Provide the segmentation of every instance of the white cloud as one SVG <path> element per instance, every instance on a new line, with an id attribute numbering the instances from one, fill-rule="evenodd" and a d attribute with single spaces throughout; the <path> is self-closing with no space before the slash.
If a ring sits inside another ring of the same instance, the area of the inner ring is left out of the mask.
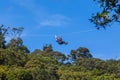
<path id="1" fill-rule="evenodd" d="M 54 14 L 56 15 L 53 15 L 49 17 L 48 18 L 43 20 L 40 22 L 40 26 L 48 26 L 57 27 L 66 26 L 70 24 L 71 19 L 65 16 L 58 14 Z"/>

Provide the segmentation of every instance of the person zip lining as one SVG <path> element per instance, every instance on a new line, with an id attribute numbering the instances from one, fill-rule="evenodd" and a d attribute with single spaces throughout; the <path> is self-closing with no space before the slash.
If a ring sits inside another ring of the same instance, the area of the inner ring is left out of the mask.
<path id="1" fill-rule="evenodd" d="M 69 43 L 64 41 L 63 42 L 62 37 L 59 37 L 55 35 L 55 39 L 58 44 L 62 45 L 63 44 L 67 45 Z"/>
<path id="2" fill-rule="evenodd" d="M 47 36 L 45 37 L 51 36 L 49 37 L 54 36 L 57 43 L 61 45 L 64 45 L 62 44 L 66 45 L 69 43 L 65 41 L 63 41 L 61 35 L 60 37 L 56 35 L 52 34 L 44 34 L 46 35 L 42 34 L 44 35 L 28 35 L 31 37 L 40 37 Z M 63 33 L 66 35 L 73 34 L 84 33 L 94 31 L 97 29 L 93 29 L 91 30 L 84 30 L 77 32 L 67 33 Z"/>

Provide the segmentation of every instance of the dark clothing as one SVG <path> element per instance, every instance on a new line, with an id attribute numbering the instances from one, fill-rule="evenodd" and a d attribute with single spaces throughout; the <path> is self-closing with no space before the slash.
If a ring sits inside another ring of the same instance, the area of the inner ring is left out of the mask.
<path id="1" fill-rule="evenodd" d="M 61 37 L 56 37 L 56 42 L 58 42 L 58 44 L 62 45 L 63 44 L 67 45 L 68 43 L 64 41 L 63 41 Z"/>

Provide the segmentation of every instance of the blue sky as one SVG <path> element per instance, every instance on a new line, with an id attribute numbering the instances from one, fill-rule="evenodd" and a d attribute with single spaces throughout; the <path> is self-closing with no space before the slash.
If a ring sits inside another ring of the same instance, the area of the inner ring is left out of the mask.
<path id="1" fill-rule="evenodd" d="M 84 47 L 88 48 L 93 56 L 98 58 L 105 59 L 115 58 L 120 59 L 120 36 L 119 38 L 120 30 L 120 24 L 115 24 L 111 27 L 109 27 L 105 30 L 103 29 L 99 30 L 99 31 L 95 29 L 94 25 L 87 20 L 90 19 L 92 13 L 99 11 L 98 5 L 96 4 L 91 0 L 42 0 L 1 0 L 0 3 L 0 11 L 1 9 L 0 16 L 0 24 L 3 24 L 7 26 L 14 27 L 24 27 L 24 32 L 23 30 L 22 38 L 24 42 L 25 45 L 32 51 L 35 49 L 42 49 L 42 47 L 46 44 L 52 44 L 54 50 L 59 51 L 65 54 L 69 54 L 71 49 L 76 49 L 79 47 Z M 58 45 L 55 41 L 54 36 L 55 34 L 60 36 L 61 34 L 65 41 L 69 42 L 69 44 L 67 45 Z"/>

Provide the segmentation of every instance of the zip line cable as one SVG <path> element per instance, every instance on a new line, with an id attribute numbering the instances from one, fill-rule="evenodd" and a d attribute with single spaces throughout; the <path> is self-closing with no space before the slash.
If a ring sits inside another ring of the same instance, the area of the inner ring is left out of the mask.
<path id="1" fill-rule="evenodd" d="M 61 35 L 59 36 L 64 35 L 69 35 L 74 34 L 85 33 L 95 31 L 97 29 L 91 29 L 89 30 L 85 30 L 77 32 L 67 33 L 63 33 L 59 34 L 61 33 L 57 34 L 52 34 L 54 33 L 50 34 L 46 34 L 36 35 L 37 34 L 33 35 L 35 34 L 31 35 L 28 36 L 32 37 L 48 37 L 56 35 Z"/>

